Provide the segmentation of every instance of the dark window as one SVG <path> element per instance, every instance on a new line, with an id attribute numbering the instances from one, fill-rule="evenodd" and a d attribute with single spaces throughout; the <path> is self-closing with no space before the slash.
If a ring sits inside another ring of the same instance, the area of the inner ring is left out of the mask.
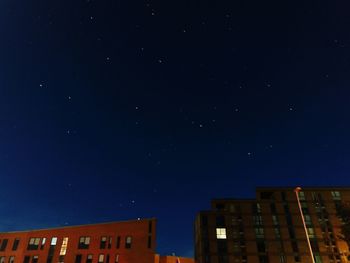
<path id="1" fill-rule="evenodd" d="M 120 247 L 120 240 L 121 240 L 120 236 L 118 236 L 116 242 L 116 248 L 119 249 Z"/>
<path id="2" fill-rule="evenodd" d="M 152 221 L 149 221 L 148 232 L 151 233 L 152 233 Z"/>
<path id="3" fill-rule="evenodd" d="M 221 255 L 225 255 L 227 252 L 227 244 L 226 240 L 217 240 L 217 244 L 218 254 Z"/>
<path id="4" fill-rule="evenodd" d="M 219 255 L 218 259 L 218 263 L 228 263 L 228 256 L 224 255 Z"/>
<path id="5" fill-rule="evenodd" d="M 28 243 L 27 250 L 37 250 L 39 248 L 40 238 L 30 238 Z"/>
<path id="6" fill-rule="evenodd" d="M 14 251 L 16 251 L 18 247 L 20 241 L 17 237 L 14 241 L 12 249 Z"/>
<path id="7" fill-rule="evenodd" d="M 259 256 L 259 262 L 262 263 L 268 263 L 269 262 L 268 257 L 269 256 L 263 255 L 261 256 Z"/>
<path id="8" fill-rule="evenodd" d="M 81 263 L 82 261 L 82 256 L 83 255 L 80 254 L 76 255 L 75 262 L 76 263 Z"/>
<path id="9" fill-rule="evenodd" d="M 285 192 L 281 192 L 281 197 L 283 201 L 286 201 L 286 193 Z"/>
<path id="10" fill-rule="evenodd" d="M 101 237 L 100 244 L 100 249 L 105 249 L 106 247 L 107 238 L 108 237 L 105 236 Z"/>
<path id="11" fill-rule="evenodd" d="M 148 248 L 152 248 L 152 237 L 150 236 L 148 236 Z"/>
<path id="12" fill-rule="evenodd" d="M 289 234 L 291 239 L 295 239 L 295 233 L 293 228 L 292 227 L 288 227 Z"/>
<path id="13" fill-rule="evenodd" d="M 296 241 L 292 241 L 291 243 L 293 251 L 294 252 L 298 252 L 298 246 Z"/>
<path id="14" fill-rule="evenodd" d="M 225 205 L 223 204 L 216 204 L 216 209 L 219 210 L 224 210 L 225 209 Z"/>
<path id="15" fill-rule="evenodd" d="M 300 256 L 295 256 L 294 258 L 295 262 L 300 262 L 301 261 Z"/>
<path id="16" fill-rule="evenodd" d="M 42 238 L 41 247 L 40 245 L 40 250 L 43 250 L 46 242 L 46 238 Z"/>
<path id="17" fill-rule="evenodd" d="M 219 227 L 225 227 L 225 217 L 220 215 L 219 215 L 217 216 L 216 217 L 216 226 Z"/>
<path id="18" fill-rule="evenodd" d="M 274 214 L 278 213 L 277 212 L 276 205 L 273 203 L 271 203 L 270 206 L 271 212 Z"/>
<path id="19" fill-rule="evenodd" d="M 263 199 L 273 199 L 273 192 L 261 192 L 260 194 L 260 198 Z"/>
<path id="20" fill-rule="evenodd" d="M 255 243 L 257 244 L 257 249 L 259 253 L 263 253 L 266 252 L 266 246 L 264 241 L 263 240 L 259 240 Z"/>
<path id="21" fill-rule="evenodd" d="M 201 223 L 203 227 L 207 227 L 208 225 L 208 217 L 206 216 L 202 216 L 201 219 Z"/>
<path id="22" fill-rule="evenodd" d="M 7 247 L 8 239 L 3 239 L 1 243 L 0 250 L 1 251 L 5 251 L 6 247 Z"/>
<path id="23" fill-rule="evenodd" d="M 81 238 L 80 236 L 78 247 L 78 249 L 88 249 L 89 247 L 90 241 L 90 237 L 86 236 L 82 236 Z"/>
<path id="24" fill-rule="evenodd" d="M 132 244 L 132 237 L 131 236 L 127 236 L 125 239 L 125 247 L 126 249 L 130 249 Z"/>
<path id="25" fill-rule="evenodd" d="M 88 256 L 87 254 L 86 263 L 92 263 L 93 259 L 93 255 L 92 254 L 89 254 Z"/>
<path id="26" fill-rule="evenodd" d="M 59 257 L 59 261 L 57 262 L 62 263 L 63 263 L 65 258 L 65 256 L 64 255 L 60 255 Z"/>
<path id="27" fill-rule="evenodd" d="M 106 257 L 106 262 L 104 263 L 109 263 L 110 257 L 108 253 Z"/>
<path id="28" fill-rule="evenodd" d="M 23 263 L 30 263 L 30 256 L 25 256 L 24 259 Z"/>

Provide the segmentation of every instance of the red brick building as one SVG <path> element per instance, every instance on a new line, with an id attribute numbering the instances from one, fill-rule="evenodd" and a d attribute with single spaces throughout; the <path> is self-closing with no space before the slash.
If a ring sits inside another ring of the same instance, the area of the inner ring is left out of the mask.
<path id="1" fill-rule="evenodd" d="M 155 242 L 156 238 L 155 231 L 156 219 L 143 219 L 130 221 L 106 223 L 88 225 L 63 227 L 59 228 L 28 231 L 0 233 L 0 263 L 106 263 L 155 263 Z"/>

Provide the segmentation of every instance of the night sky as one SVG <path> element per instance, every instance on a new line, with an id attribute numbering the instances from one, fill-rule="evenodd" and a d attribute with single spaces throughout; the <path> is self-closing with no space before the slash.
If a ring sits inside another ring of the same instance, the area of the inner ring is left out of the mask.
<path id="1" fill-rule="evenodd" d="M 217 0 L 188 1 L 78 0 L 0 0 L 0 231 L 8 231 L 153 217 L 158 217 L 158 253 L 193 256 L 193 223 L 196 212 L 210 208 L 210 199 L 227 197 L 254 198 L 255 186 L 274 186 L 349 185 L 350 155 L 350 35 L 349 4 L 345 1 L 281 1 Z"/>

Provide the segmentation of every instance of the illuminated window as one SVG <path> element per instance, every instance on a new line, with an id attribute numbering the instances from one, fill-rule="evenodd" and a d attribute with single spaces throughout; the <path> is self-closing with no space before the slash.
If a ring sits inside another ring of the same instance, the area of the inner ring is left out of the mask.
<path id="1" fill-rule="evenodd" d="M 299 199 L 301 200 L 305 200 L 305 193 L 302 191 L 300 191 L 298 195 L 299 195 Z"/>
<path id="2" fill-rule="evenodd" d="M 119 255 L 117 254 L 115 259 L 115 263 L 119 263 Z"/>
<path id="3" fill-rule="evenodd" d="M 40 240 L 40 238 L 30 238 L 29 241 L 27 248 L 29 250 L 37 250 L 39 246 Z"/>
<path id="4" fill-rule="evenodd" d="M 339 191 L 331 191 L 331 193 L 333 200 L 341 200 L 341 196 Z"/>
<path id="5" fill-rule="evenodd" d="M 255 228 L 255 232 L 256 238 L 264 238 L 264 229 L 262 228 Z"/>
<path id="6" fill-rule="evenodd" d="M 90 241 L 90 237 L 85 236 L 81 236 L 83 237 L 80 237 L 78 247 L 78 249 L 88 249 L 89 247 Z"/>
<path id="7" fill-rule="evenodd" d="M 100 254 L 98 258 L 98 263 L 104 263 L 104 254 Z"/>
<path id="8" fill-rule="evenodd" d="M 60 256 L 62 256 L 66 255 L 67 248 L 68 242 L 68 237 L 66 237 L 63 239 L 62 246 L 61 244 Z"/>
<path id="9" fill-rule="evenodd" d="M 0 259 L 0 263 L 5 263 L 5 257 L 1 256 Z"/>
<path id="10" fill-rule="evenodd" d="M 100 249 L 105 249 L 106 247 L 107 238 L 108 237 L 105 236 L 101 237 L 100 244 Z"/>
<path id="11" fill-rule="evenodd" d="M 16 251 L 18 247 L 20 241 L 17 237 L 14 241 L 12 249 L 14 251 Z"/>
<path id="12" fill-rule="evenodd" d="M 259 203 L 256 204 L 257 212 L 257 213 L 261 213 L 261 207 Z"/>
<path id="13" fill-rule="evenodd" d="M 14 263 L 15 261 L 15 256 L 10 256 L 9 261 L 8 263 Z"/>
<path id="14" fill-rule="evenodd" d="M 44 246 L 46 242 L 46 238 L 42 238 L 41 246 L 40 249 L 43 250 L 44 248 Z"/>
<path id="15" fill-rule="evenodd" d="M 92 263 L 93 261 L 93 256 L 94 255 L 90 254 L 88 255 L 87 256 L 86 263 Z"/>
<path id="16" fill-rule="evenodd" d="M 132 241 L 132 237 L 131 236 L 127 236 L 125 239 L 125 248 L 130 249 L 131 247 Z"/>
<path id="17" fill-rule="evenodd" d="M 226 228 L 216 228 L 216 235 L 217 239 L 226 239 Z"/>
<path id="18" fill-rule="evenodd" d="M 57 237 L 52 237 L 51 242 L 51 246 L 55 246 L 57 243 Z"/>
<path id="19" fill-rule="evenodd" d="M 33 256 L 32 259 L 32 263 L 38 263 L 38 256 Z"/>
<path id="20" fill-rule="evenodd" d="M 312 228 L 307 228 L 308 236 L 311 238 L 315 238 L 316 237 L 314 231 L 314 229 Z"/>

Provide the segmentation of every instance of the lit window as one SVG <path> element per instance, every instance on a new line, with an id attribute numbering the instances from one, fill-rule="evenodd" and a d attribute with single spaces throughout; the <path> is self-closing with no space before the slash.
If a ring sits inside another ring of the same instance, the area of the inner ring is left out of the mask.
<path id="1" fill-rule="evenodd" d="M 38 256 L 33 256 L 32 261 L 32 263 L 38 263 Z"/>
<path id="2" fill-rule="evenodd" d="M 333 200 L 341 200 L 341 196 L 339 191 L 331 191 L 331 193 Z"/>
<path id="3" fill-rule="evenodd" d="M 5 263 L 5 257 L 1 256 L 0 259 L 0 263 Z"/>
<path id="4" fill-rule="evenodd" d="M 125 248 L 130 249 L 131 247 L 132 241 L 132 237 L 131 236 L 127 236 L 125 240 Z"/>
<path id="5" fill-rule="evenodd" d="M 255 228 L 256 239 L 257 238 L 264 238 L 264 229 L 262 228 Z"/>
<path id="6" fill-rule="evenodd" d="M 300 191 L 299 194 L 299 199 L 301 200 L 305 200 L 305 193 L 302 191 Z"/>
<path id="7" fill-rule="evenodd" d="M 115 259 L 115 263 L 119 263 L 119 255 L 117 254 Z"/>
<path id="8" fill-rule="evenodd" d="M 43 250 L 44 248 L 44 246 L 46 242 L 46 238 L 42 238 L 41 246 L 40 249 Z"/>
<path id="9" fill-rule="evenodd" d="M 55 246 L 57 243 L 57 237 L 53 237 L 51 240 L 51 246 Z"/>
<path id="10" fill-rule="evenodd" d="M 15 256 L 10 256 L 9 261 L 9 263 L 14 263 L 15 261 Z"/>
<path id="11" fill-rule="evenodd" d="M 65 237 L 63 240 L 60 252 L 60 256 L 62 256 L 66 255 L 67 248 L 68 242 L 68 237 Z"/>
<path id="12" fill-rule="evenodd" d="M 78 247 L 78 249 L 88 249 L 89 247 L 90 241 L 90 237 L 85 236 L 81 236 L 83 237 L 80 237 Z"/>
<path id="13" fill-rule="evenodd" d="M 256 204 L 257 212 L 257 213 L 261 213 L 261 207 L 259 203 Z"/>
<path id="14" fill-rule="evenodd" d="M 226 228 L 216 228 L 216 235 L 217 239 L 226 239 Z"/>
<path id="15" fill-rule="evenodd" d="M 104 263 L 104 254 L 100 254 L 98 259 L 98 263 Z"/>
<path id="16" fill-rule="evenodd" d="M 311 238 L 315 238 L 315 236 L 314 229 L 312 228 L 307 228 L 308 236 Z"/>

